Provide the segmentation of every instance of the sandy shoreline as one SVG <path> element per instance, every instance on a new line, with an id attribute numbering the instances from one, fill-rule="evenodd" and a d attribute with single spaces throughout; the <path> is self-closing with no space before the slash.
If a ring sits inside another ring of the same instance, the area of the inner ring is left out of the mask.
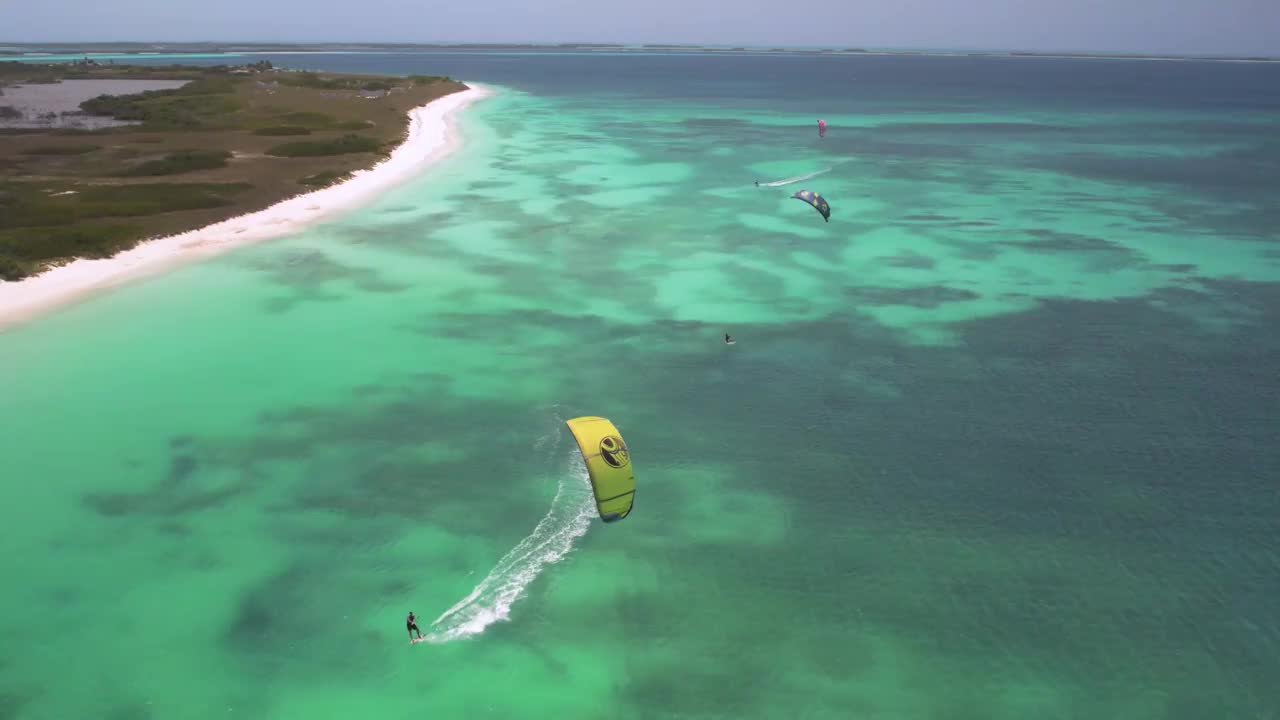
<path id="1" fill-rule="evenodd" d="M 488 88 L 471 84 L 469 89 L 442 97 L 411 111 L 408 136 L 387 158 L 374 167 L 355 172 L 346 182 L 297 196 L 264 209 L 176 235 L 152 239 L 107 259 L 81 259 L 16 282 L 0 282 L 0 331 L 43 312 L 87 298 L 90 294 L 191 261 L 252 243 L 297 232 L 305 226 L 376 199 L 379 193 L 413 176 L 455 150 L 460 142 L 454 114 L 476 101 L 493 94 Z"/>

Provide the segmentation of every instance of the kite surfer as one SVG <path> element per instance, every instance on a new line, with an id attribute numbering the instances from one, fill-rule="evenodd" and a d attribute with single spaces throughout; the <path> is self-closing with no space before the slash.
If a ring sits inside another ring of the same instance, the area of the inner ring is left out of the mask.
<path id="1" fill-rule="evenodd" d="M 725 343 L 728 344 L 733 344 L 734 341 L 733 341 L 731 337 L 727 332 L 725 335 Z"/>
<path id="2" fill-rule="evenodd" d="M 755 181 L 755 186 L 758 187 L 761 185 L 759 183 L 757 179 L 757 181 Z"/>
<path id="3" fill-rule="evenodd" d="M 414 613 L 410 611 L 407 618 L 406 624 L 410 639 L 413 641 L 415 631 L 418 635 L 418 639 L 422 638 L 421 633 L 416 623 L 416 619 Z"/>

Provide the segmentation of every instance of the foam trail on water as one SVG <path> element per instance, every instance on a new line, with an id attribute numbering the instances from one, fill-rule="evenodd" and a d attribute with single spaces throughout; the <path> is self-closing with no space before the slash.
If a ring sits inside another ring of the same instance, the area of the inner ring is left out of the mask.
<path id="1" fill-rule="evenodd" d="M 828 167 L 822 170 L 807 174 L 759 184 L 763 187 L 774 187 L 783 186 L 799 182 L 830 172 L 834 168 Z"/>
<path id="2" fill-rule="evenodd" d="M 490 624 L 509 618 L 510 608 L 547 566 L 560 560 L 571 551 L 574 541 L 586 533 L 597 511 L 588 481 L 588 475 L 576 447 L 566 458 L 564 470 L 560 473 L 556 492 L 549 510 L 532 532 L 503 557 L 482 581 L 465 597 L 443 613 L 434 621 L 425 638 L 429 643 L 442 643 L 482 633 Z M 534 445 L 538 448 L 544 447 L 550 439 L 543 437 Z"/>

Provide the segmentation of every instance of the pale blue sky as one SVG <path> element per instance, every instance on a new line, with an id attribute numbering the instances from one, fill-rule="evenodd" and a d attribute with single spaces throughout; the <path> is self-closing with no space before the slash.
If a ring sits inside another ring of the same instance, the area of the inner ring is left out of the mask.
<path id="1" fill-rule="evenodd" d="M 0 0 L 0 41 L 17 42 L 115 40 L 157 41 L 544 42 L 660 42 L 759 45 L 802 45 L 1259 54 L 1280 55 L 1280 0 L 821 0 L 495 0 L 207 0 Z"/>

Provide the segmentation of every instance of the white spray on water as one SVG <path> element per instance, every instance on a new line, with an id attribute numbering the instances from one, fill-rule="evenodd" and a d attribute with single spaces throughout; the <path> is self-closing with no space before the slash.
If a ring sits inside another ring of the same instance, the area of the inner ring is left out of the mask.
<path id="1" fill-rule="evenodd" d="M 760 183 L 760 187 L 774 187 L 783 186 L 799 182 L 819 176 L 831 171 L 832 167 L 827 168 L 807 174 L 764 183 Z"/>
<path id="2" fill-rule="evenodd" d="M 565 456 L 564 468 L 558 475 L 557 489 L 548 512 L 528 535 L 503 557 L 480 583 L 465 597 L 439 616 L 428 630 L 425 640 L 432 643 L 442 643 L 479 634 L 495 622 L 508 619 L 511 607 L 546 567 L 559 561 L 571 551 L 574 541 L 586 533 L 597 513 L 586 472 L 576 445 Z M 557 418 L 559 427 L 538 440 L 533 447 L 554 452 L 558 439 L 564 431 L 563 422 Z"/>

